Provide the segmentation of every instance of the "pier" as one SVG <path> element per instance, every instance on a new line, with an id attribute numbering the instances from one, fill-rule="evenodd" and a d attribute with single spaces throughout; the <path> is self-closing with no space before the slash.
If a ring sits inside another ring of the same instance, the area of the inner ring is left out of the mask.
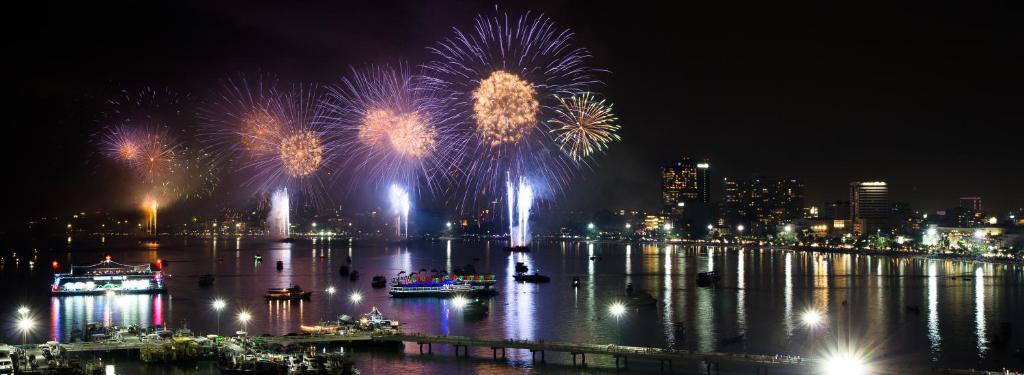
<path id="1" fill-rule="evenodd" d="M 540 340 L 535 341 L 527 340 L 473 338 L 461 336 L 444 336 L 413 334 L 379 336 L 376 340 L 383 340 L 409 342 L 419 344 L 420 354 L 424 353 L 423 348 L 427 348 L 427 354 L 432 353 L 432 344 L 447 344 L 453 347 L 457 356 L 468 356 L 468 347 L 475 347 L 491 349 L 493 358 L 497 360 L 499 352 L 504 359 L 507 349 L 515 349 L 530 350 L 533 363 L 545 362 L 545 352 L 558 352 L 572 354 L 573 366 L 586 366 L 586 354 L 603 355 L 615 358 L 616 368 L 628 367 L 629 359 L 655 361 L 660 363 L 662 370 L 671 370 L 673 362 L 698 362 L 704 364 L 708 374 L 716 374 L 720 363 L 750 364 L 758 373 L 767 373 L 770 368 L 802 368 L 810 369 L 819 364 L 817 360 L 738 353 L 702 352 L 645 347 L 624 346 L 611 344 L 594 344 L 559 342 Z"/>
<path id="2" fill-rule="evenodd" d="M 601 355 L 613 357 L 617 368 L 627 368 L 630 359 L 658 362 L 663 370 L 671 370 L 674 362 L 704 363 L 708 374 L 716 373 L 720 363 L 749 364 L 759 373 L 766 373 L 772 368 L 812 367 L 819 362 L 814 360 L 751 354 L 673 350 L 659 348 L 626 346 L 609 344 L 605 345 L 537 340 L 490 339 L 459 336 L 449 336 L 414 334 L 379 334 L 361 333 L 344 335 L 310 335 L 254 336 L 248 338 L 269 343 L 328 344 L 338 345 L 383 342 L 417 343 L 421 354 L 433 354 L 433 344 L 446 344 L 455 349 L 456 356 L 469 357 L 469 347 L 491 349 L 494 359 L 505 358 L 507 349 L 530 350 L 533 363 L 544 363 L 546 352 L 568 353 L 573 357 L 573 366 L 586 366 L 587 355 Z M 116 341 L 69 343 L 60 345 L 69 353 L 127 351 L 141 350 L 144 346 L 154 344 L 146 341 L 131 340 L 127 341 Z"/>

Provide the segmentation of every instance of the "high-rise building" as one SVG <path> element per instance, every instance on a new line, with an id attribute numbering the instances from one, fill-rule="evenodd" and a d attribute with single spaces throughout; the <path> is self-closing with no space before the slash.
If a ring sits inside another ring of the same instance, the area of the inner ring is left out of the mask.
<path id="1" fill-rule="evenodd" d="M 861 234 L 865 234 L 890 228 L 890 221 L 891 207 L 889 201 L 887 183 L 880 181 L 872 182 L 850 182 L 850 213 L 854 226 L 854 231 Z"/>
<path id="2" fill-rule="evenodd" d="M 960 202 L 959 207 L 964 210 L 969 211 L 982 211 L 982 198 L 977 196 L 972 197 L 960 197 L 959 200 Z"/>
<path id="3" fill-rule="evenodd" d="M 723 180 L 724 192 L 723 204 L 724 224 L 729 226 L 742 225 L 749 229 L 751 233 L 766 233 L 772 231 L 777 225 L 793 222 L 803 216 L 804 198 L 804 185 L 795 179 L 783 179 L 759 177 L 747 180 L 732 180 L 727 178 Z"/>
<path id="4" fill-rule="evenodd" d="M 661 171 L 662 187 L 662 197 L 663 209 L 666 213 L 675 214 L 680 214 L 686 204 L 699 203 L 705 204 L 710 202 L 710 166 L 707 160 L 698 161 L 689 157 L 685 157 L 675 163 L 663 167 Z"/>

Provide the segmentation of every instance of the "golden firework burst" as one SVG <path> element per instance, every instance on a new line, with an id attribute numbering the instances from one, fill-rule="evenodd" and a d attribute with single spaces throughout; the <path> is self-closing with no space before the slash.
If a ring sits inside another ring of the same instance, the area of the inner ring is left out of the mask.
<path id="1" fill-rule="evenodd" d="M 556 109 L 556 117 L 549 121 L 555 126 L 550 130 L 555 136 L 555 140 L 563 151 L 575 160 L 579 161 L 595 152 L 605 149 L 609 143 L 621 139 L 617 133 L 620 127 L 616 123 L 618 119 L 613 114 L 611 105 L 605 105 L 605 100 L 596 100 L 589 92 L 571 97 L 567 100 L 561 97 L 556 97 L 560 104 Z"/>
<path id="2" fill-rule="evenodd" d="M 503 144 L 515 144 L 524 138 L 537 127 L 537 113 L 539 109 L 539 103 L 536 97 L 536 92 L 529 82 L 514 74 L 499 70 L 494 72 L 487 78 L 481 81 L 479 86 L 472 94 L 474 102 L 473 108 L 476 120 L 478 134 L 483 138 L 483 142 L 492 146 L 497 146 Z"/>
<path id="3" fill-rule="evenodd" d="M 374 109 L 367 111 L 362 124 L 359 129 L 358 138 L 362 143 L 368 146 L 374 147 L 383 145 L 389 138 L 388 133 L 395 121 L 395 116 L 392 111 L 385 109 Z"/>
<path id="4" fill-rule="evenodd" d="M 323 152 L 323 148 L 320 138 L 312 132 L 308 131 L 301 131 L 282 139 L 279 148 L 280 158 L 283 164 L 285 172 L 292 177 L 304 177 L 309 175 L 316 171 L 322 162 Z"/>
<path id="5" fill-rule="evenodd" d="M 281 121 L 275 116 L 264 110 L 255 110 L 244 118 L 241 125 L 242 144 L 245 149 L 255 154 L 267 153 L 271 152 L 276 141 L 282 136 L 283 128 Z"/>
<path id="6" fill-rule="evenodd" d="M 391 145 L 399 154 L 412 157 L 422 157 L 434 148 L 436 140 L 436 132 L 434 128 L 425 123 L 417 113 L 412 112 L 397 116 L 392 129 L 388 132 Z"/>

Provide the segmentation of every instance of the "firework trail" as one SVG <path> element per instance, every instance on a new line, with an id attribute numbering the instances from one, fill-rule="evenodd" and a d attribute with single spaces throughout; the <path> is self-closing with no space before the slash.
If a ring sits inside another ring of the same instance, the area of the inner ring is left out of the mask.
<path id="1" fill-rule="evenodd" d="M 561 192 L 579 166 L 569 155 L 560 151 L 548 120 L 557 117 L 558 97 L 572 97 L 599 83 L 594 76 L 597 71 L 585 65 L 590 56 L 586 50 L 572 45 L 573 34 L 569 30 L 559 29 L 549 18 L 527 14 L 517 18 L 499 13 L 493 16 L 477 16 L 473 30 L 466 32 L 456 29 L 453 36 L 428 49 L 436 59 L 424 66 L 427 86 L 441 94 L 452 108 L 454 121 L 465 127 L 469 137 L 464 168 L 468 177 L 467 198 L 475 200 L 478 193 L 496 196 L 505 188 L 506 176 L 516 181 L 525 176 L 537 189 Z"/>
<path id="2" fill-rule="evenodd" d="M 621 126 L 616 125 L 617 119 L 612 112 L 612 104 L 605 105 L 605 100 L 598 101 L 589 92 L 566 99 L 558 97 L 559 105 L 556 109 L 557 116 L 550 121 L 553 126 L 551 131 L 555 136 L 555 140 L 560 146 L 561 150 L 578 162 L 591 155 L 607 148 L 610 142 L 620 140 L 617 132 Z"/>
<path id="3" fill-rule="evenodd" d="M 423 79 L 410 73 L 407 67 L 401 65 L 397 68 L 385 66 L 353 69 L 349 75 L 342 78 L 341 84 L 328 89 L 328 99 L 325 103 L 325 121 L 347 152 L 345 168 L 354 174 L 368 177 L 351 179 L 355 181 L 364 181 L 376 187 L 397 184 L 417 190 L 421 184 L 432 191 L 455 172 L 466 138 L 452 125 L 444 103 L 436 98 L 433 92 L 422 84 Z"/>
<path id="4" fill-rule="evenodd" d="M 199 116 L 202 122 L 201 139 L 216 151 L 216 159 L 232 165 L 232 170 L 244 176 L 243 186 L 251 187 L 256 194 L 268 193 L 287 186 L 312 199 L 318 206 L 326 195 L 323 177 L 330 174 L 329 166 L 336 148 L 319 119 L 322 99 L 319 86 L 297 84 L 281 90 L 275 81 L 260 77 L 252 83 L 239 74 L 226 79 L 220 92 L 208 103 L 200 109 Z"/>

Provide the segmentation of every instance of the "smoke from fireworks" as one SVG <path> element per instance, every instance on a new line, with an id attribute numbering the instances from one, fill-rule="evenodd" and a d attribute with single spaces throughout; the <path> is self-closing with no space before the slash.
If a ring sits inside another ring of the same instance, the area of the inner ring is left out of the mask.
<path id="1" fill-rule="evenodd" d="M 343 78 L 340 85 L 329 89 L 325 120 L 348 152 L 347 167 L 354 173 L 369 177 L 360 180 L 379 186 L 395 183 L 417 189 L 422 181 L 431 189 L 454 168 L 461 152 L 460 141 L 464 139 L 447 122 L 446 108 L 422 83 L 420 78 L 410 73 L 405 66 L 396 68 L 380 67 L 353 69 L 350 75 Z"/>
<path id="2" fill-rule="evenodd" d="M 610 142 L 621 139 L 616 133 L 620 127 L 616 123 L 617 119 L 612 112 L 612 104 L 606 105 L 604 100 L 597 101 L 589 92 L 584 94 L 572 96 L 567 100 L 560 97 L 557 98 L 560 104 L 556 109 L 557 116 L 550 121 L 555 126 L 551 131 L 555 136 L 555 141 L 560 145 L 561 149 L 578 162 L 596 152 L 604 150 Z"/>
<path id="3" fill-rule="evenodd" d="M 514 180 L 525 177 L 542 190 L 561 191 L 578 166 L 568 155 L 559 151 L 559 146 L 551 135 L 548 120 L 556 116 L 557 96 L 573 96 L 598 83 L 593 76 L 595 71 L 585 64 L 590 56 L 586 50 L 571 45 L 573 35 L 569 30 L 559 29 L 549 18 L 527 14 L 517 18 L 499 14 L 492 16 L 477 16 L 473 31 L 465 32 L 456 29 L 453 36 L 428 49 L 436 59 L 425 65 L 426 85 L 448 99 L 453 112 L 453 118 L 470 135 L 466 145 L 470 148 L 464 167 L 468 178 L 467 195 L 482 192 L 494 195 L 506 188 L 506 173 Z"/>

